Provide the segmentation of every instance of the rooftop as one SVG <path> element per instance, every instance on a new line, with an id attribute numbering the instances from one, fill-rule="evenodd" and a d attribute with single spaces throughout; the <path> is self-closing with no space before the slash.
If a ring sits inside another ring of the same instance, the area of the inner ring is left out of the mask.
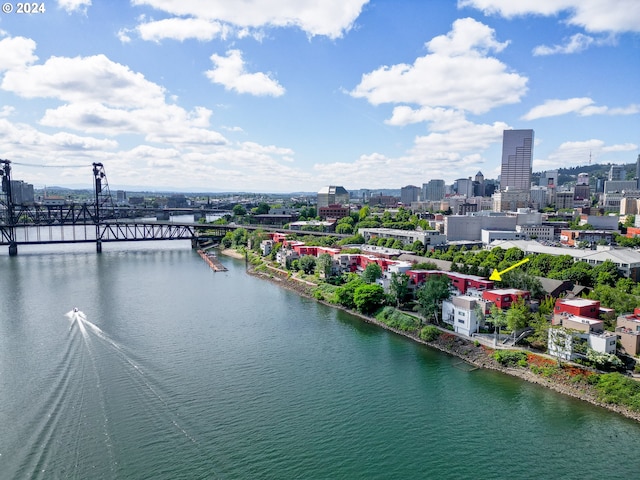
<path id="1" fill-rule="evenodd" d="M 527 292 L 522 290 L 510 288 L 508 289 L 497 289 L 487 290 L 488 293 L 491 293 L 501 295 L 509 295 L 507 294 L 519 295 L 527 293 Z"/>
<path id="2" fill-rule="evenodd" d="M 577 307 L 581 307 L 595 305 L 599 303 L 599 302 L 595 300 L 576 298 L 574 299 L 562 299 L 558 300 L 563 304 Z"/>

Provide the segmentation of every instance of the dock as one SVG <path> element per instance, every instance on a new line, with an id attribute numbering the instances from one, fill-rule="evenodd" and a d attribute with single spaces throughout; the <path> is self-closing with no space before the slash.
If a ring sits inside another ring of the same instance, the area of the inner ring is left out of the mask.
<path id="1" fill-rule="evenodd" d="M 203 250 L 198 250 L 197 252 L 206 263 L 216 272 L 221 271 L 227 271 L 227 269 L 219 260 L 216 255 L 212 253 L 208 253 Z"/>

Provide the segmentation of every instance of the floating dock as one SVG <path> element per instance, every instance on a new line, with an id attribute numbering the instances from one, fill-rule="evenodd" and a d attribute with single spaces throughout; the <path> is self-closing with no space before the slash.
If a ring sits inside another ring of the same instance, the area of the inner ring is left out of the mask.
<path id="1" fill-rule="evenodd" d="M 209 253 L 202 250 L 198 250 L 197 252 L 206 263 L 216 272 L 221 271 L 227 271 L 227 269 L 219 260 L 215 254 Z"/>

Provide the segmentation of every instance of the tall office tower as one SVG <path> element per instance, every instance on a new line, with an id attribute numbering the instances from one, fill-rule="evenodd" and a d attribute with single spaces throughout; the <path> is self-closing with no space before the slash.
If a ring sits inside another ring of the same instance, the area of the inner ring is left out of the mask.
<path id="1" fill-rule="evenodd" d="M 477 196 L 485 196 L 485 185 L 484 176 L 481 171 L 478 171 L 478 172 L 475 177 L 474 188 L 474 195 Z"/>
<path id="2" fill-rule="evenodd" d="M 474 187 L 472 178 L 468 177 L 467 179 L 463 178 L 455 180 L 454 184 L 455 186 L 455 190 L 458 195 L 462 195 L 469 198 L 474 196 Z"/>
<path id="3" fill-rule="evenodd" d="M 421 192 L 421 188 L 416 186 L 410 185 L 401 188 L 401 201 L 404 206 L 410 206 L 412 202 L 417 202 Z"/>
<path id="4" fill-rule="evenodd" d="M 445 184 L 444 180 L 438 179 L 434 179 L 423 185 L 423 200 L 441 200 L 445 195 Z"/>
<path id="5" fill-rule="evenodd" d="M 608 179 L 610 181 L 622 181 L 626 179 L 626 171 L 623 165 L 611 165 L 609 172 Z"/>
<path id="6" fill-rule="evenodd" d="M 531 184 L 534 131 L 530 129 L 525 130 L 505 130 L 503 133 L 503 144 L 500 187 L 502 191 L 507 189 L 514 190 L 529 191 Z"/>
<path id="7" fill-rule="evenodd" d="M 637 186 L 640 190 L 640 153 L 637 158 L 636 165 L 636 173 L 635 175 Z"/>

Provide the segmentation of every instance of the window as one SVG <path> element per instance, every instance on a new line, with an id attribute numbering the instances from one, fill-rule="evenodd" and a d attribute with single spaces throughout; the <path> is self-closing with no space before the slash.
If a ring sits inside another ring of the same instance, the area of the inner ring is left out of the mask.
<path id="1" fill-rule="evenodd" d="M 465 323 L 465 320 L 464 319 L 460 319 L 459 318 L 458 323 L 463 324 Z"/>

